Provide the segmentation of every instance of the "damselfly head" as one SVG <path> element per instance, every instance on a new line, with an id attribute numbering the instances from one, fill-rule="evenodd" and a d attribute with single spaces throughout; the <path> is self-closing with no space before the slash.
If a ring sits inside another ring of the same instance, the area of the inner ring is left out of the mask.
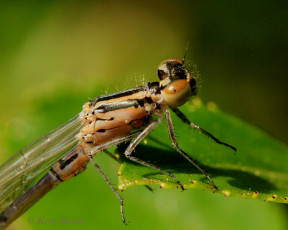
<path id="1" fill-rule="evenodd" d="M 197 86 L 196 85 L 196 79 L 190 75 L 189 71 L 184 67 L 183 61 L 176 59 L 167 59 L 160 63 L 157 72 L 160 80 L 161 93 L 165 102 L 170 106 L 175 107 L 183 105 L 191 96 L 196 95 Z"/>

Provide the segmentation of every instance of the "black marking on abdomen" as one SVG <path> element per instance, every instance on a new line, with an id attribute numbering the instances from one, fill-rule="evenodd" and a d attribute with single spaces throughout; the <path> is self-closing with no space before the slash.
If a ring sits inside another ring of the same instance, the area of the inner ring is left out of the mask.
<path id="1" fill-rule="evenodd" d="M 51 168 L 50 171 L 59 181 L 63 182 L 63 181 L 59 176 L 54 170 L 55 169 Z"/>
<path id="2" fill-rule="evenodd" d="M 68 159 L 66 160 L 62 160 L 62 159 L 59 161 L 60 165 L 60 169 L 62 170 L 68 165 L 72 162 L 78 157 L 78 153 L 75 154 Z"/>

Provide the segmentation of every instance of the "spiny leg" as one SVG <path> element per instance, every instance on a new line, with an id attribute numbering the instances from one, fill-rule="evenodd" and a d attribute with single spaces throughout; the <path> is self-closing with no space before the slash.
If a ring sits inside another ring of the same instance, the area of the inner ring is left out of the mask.
<path id="1" fill-rule="evenodd" d="M 208 132 L 204 130 L 195 124 L 189 121 L 188 119 L 179 109 L 175 108 L 171 108 L 174 113 L 185 123 L 189 125 L 191 127 L 197 130 L 210 138 L 215 142 L 222 145 L 226 146 L 232 149 L 236 152 L 237 150 L 236 148 L 228 144 L 221 141 Z"/>
<path id="2" fill-rule="evenodd" d="M 102 151 L 112 158 L 117 161 L 117 160 L 113 154 L 106 149 L 102 150 Z M 153 189 L 149 186 L 148 185 L 144 185 L 149 191 L 153 192 Z"/>
<path id="3" fill-rule="evenodd" d="M 122 221 L 125 225 L 126 223 L 123 210 L 123 200 L 117 192 L 113 186 L 100 168 L 98 164 L 94 161 L 93 156 L 97 153 L 102 150 L 104 150 L 109 147 L 129 140 L 139 133 L 137 131 L 136 133 L 128 135 L 128 136 L 115 139 L 97 146 L 92 149 L 91 150 L 88 155 L 90 160 L 95 167 L 99 172 L 104 179 L 105 181 L 116 196 L 118 199 L 120 203 L 120 209 Z"/>
<path id="4" fill-rule="evenodd" d="M 162 172 L 162 173 L 167 175 L 173 179 L 181 188 L 183 191 L 184 189 L 184 188 L 180 181 L 175 178 L 174 175 L 166 171 L 165 171 L 158 167 L 139 158 L 135 157 L 131 155 L 136 146 L 140 143 L 142 139 L 146 136 L 160 123 L 162 119 L 160 118 L 158 118 L 158 119 L 149 124 L 135 139 L 131 142 L 125 151 L 125 156 L 129 159 L 138 163 L 156 170 Z"/>
<path id="5" fill-rule="evenodd" d="M 171 118 L 170 111 L 167 109 L 165 112 L 165 117 L 168 131 L 169 137 L 173 147 L 186 159 L 191 163 L 200 171 L 204 174 L 206 178 L 210 181 L 213 186 L 217 189 L 217 187 L 213 181 L 209 176 L 207 172 L 199 166 L 193 158 L 192 158 L 186 153 L 178 147 L 178 144 L 176 140 L 173 128 L 173 126 Z"/>
<path id="6" fill-rule="evenodd" d="M 116 196 L 118 199 L 120 203 L 120 209 L 122 221 L 125 224 L 127 224 L 125 220 L 123 209 L 123 200 L 119 194 L 117 192 L 111 183 L 105 175 L 103 171 L 101 170 L 99 166 L 94 160 L 91 155 L 90 157 L 89 155 L 89 158 L 92 163 L 99 172 L 104 179 L 105 181 Z"/>

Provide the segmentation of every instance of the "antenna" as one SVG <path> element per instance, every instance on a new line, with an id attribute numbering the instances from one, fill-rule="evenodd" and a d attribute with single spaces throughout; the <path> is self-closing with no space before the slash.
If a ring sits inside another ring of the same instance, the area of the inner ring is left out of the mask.
<path id="1" fill-rule="evenodd" d="M 182 60 L 182 65 L 184 65 L 185 60 L 188 49 L 189 45 L 189 41 L 188 41 L 185 51 L 184 56 Z"/>

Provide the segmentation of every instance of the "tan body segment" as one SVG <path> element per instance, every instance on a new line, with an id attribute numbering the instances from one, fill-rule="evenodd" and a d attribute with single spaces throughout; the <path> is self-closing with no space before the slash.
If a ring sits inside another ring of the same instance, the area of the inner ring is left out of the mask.
<path id="1" fill-rule="evenodd" d="M 148 122 L 157 105 L 154 102 L 150 103 L 146 103 L 142 106 L 139 105 L 121 109 L 118 109 L 106 112 L 99 112 L 99 107 L 113 102 L 121 102 L 129 100 L 140 100 L 144 98 L 150 98 L 151 96 L 145 91 L 141 91 L 131 95 L 97 102 L 94 106 L 88 102 L 84 105 L 79 117 L 86 123 L 77 136 L 80 142 L 79 146 L 70 152 L 53 166 L 52 170 L 56 177 L 63 181 L 69 179 L 73 176 L 76 175 L 84 170 L 89 160 L 88 154 L 93 147 L 106 143 L 116 138 L 127 136 L 129 134 L 134 130 L 140 129 L 144 122 Z"/>

